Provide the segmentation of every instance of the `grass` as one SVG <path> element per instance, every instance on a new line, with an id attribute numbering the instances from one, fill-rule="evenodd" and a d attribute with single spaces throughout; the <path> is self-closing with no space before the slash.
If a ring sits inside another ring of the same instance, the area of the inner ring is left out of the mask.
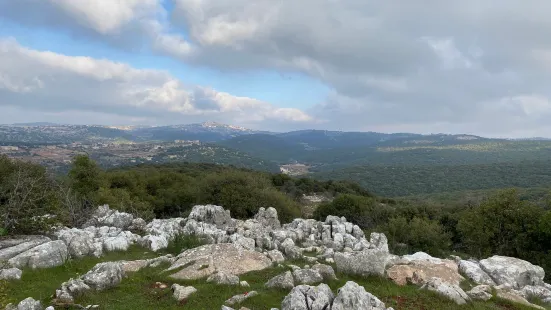
<path id="1" fill-rule="evenodd" d="M 281 307 L 281 302 L 289 291 L 264 288 L 264 283 L 273 277 L 286 271 L 288 267 L 274 267 L 264 270 L 241 275 L 240 279 L 248 282 L 250 287 L 229 286 L 207 283 L 205 279 L 189 281 L 180 281 L 169 278 L 170 273 L 164 272 L 168 265 L 155 268 L 147 268 L 131 275 L 115 288 L 100 292 L 90 292 L 77 298 L 76 302 L 83 305 L 96 304 L 100 305 L 101 309 L 128 310 L 178 309 L 203 310 L 219 309 L 227 299 L 235 295 L 255 290 L 260 294 L 233 308 L 247 307 L 252 310 L 262 310 Z M 353 281 L 365 287 L 367 291 L 384 301 L 387 307 L 392 307 L 396 310 L 427 310 L 431 309 L 458 310 L 525 310 L 534 309 L 500 300 L 494 299 L 488 302 L 474 302 L 461 306 L 433 292 L 422 290 L 415 286 L 398 286 L 390 280 L 378 277 L 361 277 L 337 274 L 338 280 L 326 282 L 335 292 L 348 281 Z M 112 252 L 101 258 L 86 258 L 69 262 L 60 267 L 38 270 L 25 270 L 21 281 L 11 282 L 0 282 L 0 310 L 9 302 L 17 302 L 30 296 L 43 301 L 47 305 L 56 289 L 63 282 L 86 272 L 99 262 L 106 261 L 139 259 L 155 257 L 165 253 L 152 253 L 138 247 L 133 247 L 127 252 Z M 173 297 L 170 287 L 174 283 L 194 287 L 199 291 L 186 300 L 178 303 Z M 288 261 L 288 264 L 303 266 L 305 261 Z M 168 287 L 164 289 L 157 288 L 156 282 L 166 283 Z M 191 244 L 196 241 L 189 240 L 178 244 Z"/>

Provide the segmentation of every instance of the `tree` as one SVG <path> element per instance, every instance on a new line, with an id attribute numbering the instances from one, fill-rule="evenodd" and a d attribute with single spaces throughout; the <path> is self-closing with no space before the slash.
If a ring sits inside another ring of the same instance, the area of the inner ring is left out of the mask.
<path id="1" fill-rule="evenodd" d="M 78 155 L 73 158 L 73 164 L 68 174 L 71 187 L 76 194 L 89 201 L 94 201 L 96 193 L 104 183 L 102 172 L 95 162 L 85 155 Z"/>
<path id="2" fill-rule="evenodd" d="M 55 193 L 53 180 L 46 174 L 46 170 L 41 166 L 34 164 L 10 159 L 5 156 L 0 156 L 0 226 L 10 234 L 16 233 L 21 234 L 42 232 L 46 230 L 51 219 L 54 218 L 57 211 L 58 204 Z"/>

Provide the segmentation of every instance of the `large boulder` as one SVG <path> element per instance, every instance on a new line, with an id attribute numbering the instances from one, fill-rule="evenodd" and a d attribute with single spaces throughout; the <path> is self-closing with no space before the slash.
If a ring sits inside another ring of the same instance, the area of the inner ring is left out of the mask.
<path id="1" fill-rule="evenodd" d="M 460 272 L 474 282 L 478 284 L 483 285 L 495 286 L 496 284 L 492 279 L 480 266 L 477 262 L 466 260 L 459 260 L 459 268 Z"/>
<path id="2" fill-rule="evenodd" d="M 435 292 L 446 297 L 447 297 L 455 302 L 460 305 L 465 304 L 471 299 L 458 285 L 447 283 L 438 278 L 432 278 L 423 285 L 420 289 L 424 289 Z"/>
<path id="3" fill-rule="evenodd" d="M 46 243 L 51 241 L 51 239 L 45 236 L 24 236 L 21 237 L 10 239 L 0 241 L 0 261 L 6 261 L 24 252 L 42 244 Z"/>
<path id="4" fill-rule="evenodd" d="M 458 271 L 458 266 L 455 261 L 436 258 L 422 252 L 418 252 L 411 255 L 405 255 L 399 258 L 393 260 L 386 272 L 388 278 L 392 280 L 399 285 L 405 285 L 409 283 L 418 285 L 422 285 L 434 277 L 441 279 L 444 282 L 454 285 L 459 285 L 464 279 Z"/>
<path id="5" fill-rule="evenodd" d="M 254 217 L 254 219 L 258 221 L 263 227 L 273 229 L 279 229 L 281 226 L 276 209 L 272 207 L 271 207 L 267 209 L 263 208 L 260 208 L 258 212 Z"/>
<path id="6" fill-rule="evenodd" d="M 181 269 L 170 276 L 173 278 L 187 280 L 207 277 L 215 272 L 222 272 L 228 274 L 238 275 L 252 271 L 262 270 L 271 266 L 273 262 L 265 255 L 255 251 L 246 250 L 233 244 L 210 244 L 187 250 L 177 256 L 176 260 L 168 270 L 172 270 Z"/>
<path id="7" fill-rule="evenodd" d="M 316 287 L 305 285 L 296 286 L 283 300 L 281 310 L 326 310 L 331 309 L 331 305 L 335 296 L 327 284 L 321 284 Z"/>
<path id="8" fill-rule="evenodd" d="M 294 279 L 292 273 L 288 271 L 284 273 L 276 276 L 271 279 L 266 283 L 265 282 L 265 287 L 270 288 L 288 289 L 292 289 L 295 285 L 294 284 Z"/>
<path id="9" fill-rule="evenodd" d="M 196 221 L 216 225 L 217 228 L 225 228 L 233 222 L 233 220 L 230 215 L 230 211 L 223 208 L 224 207 L 213 205 L 195 205 L 187 218 L 192 219 Z"/>
<path id="10" fill-rule="evenodd" d="M 66 245 L 62 240 L 57 240 L 42 244 L 26 251 L 8 260 L 8 263 L 14 267 L 21 268 L 28 267 L 33 269 L 42 268 L 49 268 L 62 265 L 68 259 L 68 250 Z"/>
<path id="11" fill-rule="evenodd" d="M 98 291 L 99 291 L 115 287 L 123 280 L 124 274 L 121 263 L 117 262 L 106 262 L 97 264 L 88 272 L 82 276 L 82 280 L 89 286 Z"/>
<path id="12" fill-rule="evenodd" d="M 344 253 L 338 252 L 334 254 L 334 259 L 338 271 L 344 273 L 366 276 L 373 275 L 383 276 L 385 271 L 385 267 L 389 259 L 389 253 L 378 249 L 368 249 L 364 251 Z"/>
<path id="13" fill-rule="evenodd" d="M 545 283 L 543 281 L 545 274 L 543 268 L 532 264 L 526 261 L 517 258 L 501 256 L 494 256 L 480 261 L 480 266 L 492 279 L 497 285 L 501 285 L 505 287 L 516 289 L 520 289 L 527 285 L 534 286 L 541 286 Z"/>
<path id="14" fill-rule="evenodd" d="M 58 239 L 63 241 L 67 245 L 69 253 L 72 257 L 77 258 L 81 258 L 85 256 L 101 256 L 103 252 L 102 244 L 100 240 L 95 240 L 95 233 L 93 229 L 84 230 L 76 228 L 67 228 L 59 230 L 54 233 Z"/>
<path id="15" fill-rule="evenodd" d="M 108 205 L 102 205 L 104 206 L 99 206 L 91 217 L 84 225 L 84 227 L 95 226 L 95 227 L 104 226 L 116 227 L 122 229 L 126 229 L 130 227 L 133 223 L 134 218 L 131 214 L 115 210 L 111 210 Z"/>
<path id="16" fill-rule="evenodd" d="M 312 284 L 319 283 L 323 281 L 323 277 L 322 276 L 317 270 L 311 269 L 298 269 L 293 271 L 293 275 L 296 282 L 300 284 Z"/>
<path id="17" fill-rule="evenodd" d="M 344 286 L 339 289 L 337 295 L 334 300 L 332 305 L 331 310 L 363 310 L 367 309 L 374 310 L 386 310 L 385 304 L 376 297 L 368 292 L 365 291 L 365 288 L 352 281 L 348 281 Z"/>

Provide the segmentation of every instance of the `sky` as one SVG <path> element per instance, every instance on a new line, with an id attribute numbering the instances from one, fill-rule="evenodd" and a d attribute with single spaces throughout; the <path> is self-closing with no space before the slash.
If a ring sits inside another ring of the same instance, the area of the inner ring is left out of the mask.
<path id="1" fill-rule="evenodd" d="M 223 0 L 0 0 L 0 123 L 41 122 L 118 125 L 167 125 L 213 121 L 263 130 L 286 131 L 301 129 L 431 133 L 462 133 L 496 137 L 551 137 L 551 0 L 430 0 L 422 1 L 384 0 Z"/>

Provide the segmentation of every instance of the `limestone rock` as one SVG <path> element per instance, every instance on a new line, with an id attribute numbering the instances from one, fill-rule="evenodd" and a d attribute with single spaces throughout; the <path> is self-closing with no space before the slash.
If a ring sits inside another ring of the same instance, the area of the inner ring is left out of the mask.
<path id="1" fill-rule="evenodd" d="M 59 230 L 54 233 L 58 239 L 63 241 L 67 245 L 70 256 L 76 258 L 80 258 L 98 253 L 101 255 L 102 251 L 97 251 L 95 246 L 94 233 L 88 230 L 84 230 L 76 228 L 72 228 L 70 229 L 63 229 Z"/>
<path id="2" fill-rule="evenodd" d="M 198 290 L 191 286 L 187 286 L 187 287 L 176 284 L 173 284 L 171 288 L 173 292 L 173 296 L 177 301 L 181 301 L 188 298 L 191 295 L 197 292 L 197 291 Z"/>
<path id="3" fill-rule="evenodd" d="M 501 256 L 494 256 L 480 261 L 480 267 L 493 279 L 496 284 L 515 289 L 520 289 L 527 285 L 534 286 L 542 286 L 545 274 L 544 269 L 540 267 L 523 260 L 517 258 Z"/>
<path id="4" fill-rule="evenodd" d="M 222 272 L 218 272 L 211 275 L 207 278 L 207 282 L 214 282 L 215 284 L 222 285 L 239 285 L 239 277 L 235 275 L 231 274 L 227 274 Z"/>
<path id="5" fill-rule="evenodd" d="M 95 226 L 95 227 L 104 226 L 116 227 L 118 228 L 125 229 L 131 226 L 134 218 L 131 214 L 115 210 L 111 210 L 108 205 L 102 205 L 104 206 L 99 206 L 92 216 L 90 220 L 85 223 L 84 227 Z"/>
<path id="6" fill-rule="evenodd" d="M 127 251 L 130 246 L 130 243 L 128 239 L 124 236 L 122 235 L 118 235 L 120 236 L 112 237 L 108 237 L 103 240 L 103 248 L 106 252 L 119 251 Z"/>
<path id="7" fill-rule="evenodd" d="M 475 283 L 480 284 L 486 285 L 495 286 L 496 284 L 492 279 L 480 266 L 477 262 L 470 261 L 466 260 L 459 260 L 459 269 L 461 273 L 462 273 Z"/>
<path id="8" fill-rule="evenodd" d="M 505 289 L 498 289 L 496 295 L 497 297 L 517 303 L 530 307 L 532 307 L 538 309 L 544 310 L 546 309 L 542 307 L 531 303 L 522 296 L 520 292 L 510 289 Z"/>
<path id="9" fill-rule="evenodd" d="M 156 252 L 162 249 L 164 249 L 168 247 L 168 241 L 164 235 L 159 236 L 153 235 L 146 235 L 139 240 L 139 244 L 144 247 Z"/>
<path id="10" fill-rule="evenodd" d="M 30 297 L 25 299 L 19 303 L 16 309 L 19 310 L 42 310 L 43 308 L 40 301 L 34 300 L 34 299 Z"/>
<path id="11" fill-rule="evenodd" d="M 64 242 L 60 240 L 56 240 L 45 243 L 28 250 L 8 260 L 8 263 L 13 266 L 19 268 L 28 267 L 33 269 L 42 268 L 49 268 L 62 265 L 68 259 L 68 249 Z"/>
<path id="12" fill-rule="evenodd" d="M 386 310 L 385 304 L 376 297 L 369 293 L 365 291 L 365 288 L 352 281 L 348 281 L 344 286 L 339 289 L 337 295 L 333 301 L 332 310 L 362 310 L 366 309 L 379 310 Z"/>
<path id="13" fill-rule="evenodd" d="M 327 284 L 321 284 L 316 287 L 305 285 L 300 285 L 293 288 L 289 294 L 283 299 L 281 310 L 325 310 L 330 309 L 334 298 L 334 295 L 330 288 Z"/>
<path id="14" fill-rule="evenodd" d="M 404 285 L 408 283 L 419 285 L 421 285 L 427 282 L 434 277 L 441 279 L 444 282 L 454 285 L 459 285 L 464 279 L 458 271 L 458 266 L 455 261 L 437 258 L 435 258 L 423 252 L 418 252 L 412 255 L 405 255 L 398 258 L 394 258 L 386 272 L 388 278 L 392 280 L 399 285 Z"/>
<path id="15" fill-rule="evenodd" d="M 258 212 L 254 217 L 254 219 L 258 221 L 263 227 L 273 229 L 277 229 L 281 228 L 281 226 L 276 209 L 272 207 L 271 207 L 267 209 L 263 208 L 260 208 Z"/>
<path id="16" fill-rule="evenodd" d="M 276 276 L 269 280 L 265 285 L 268 288 L 291 289 L 295 286 L 293 277 L 292 272 L 288 271 L 284 273 Z"/>
<path id="17" fill-rule="evenodd" d="M 20 280 L 22 275 L 22 271 L 20 269 L 16 268 L 11 268 L 7 269 L 0 269 L 0 280 Z"/>
<path id="18" fill-rule="evenodd" d="M 323 278 L 323 279 L 327 281 L 332 280 L 336 280 L 337 278 L 334 270 L 331 266 L 323 264 L 314 264 L 311 269 L 317 271 Z"/>
<path id="19" fill-rule="evenodd" d="M 43 236 L 22 236 L 22 237 L 4 240 L 0 241 L 0 261 L 5 261 L 22 253 L 47 242 L 51 242 L 50 238 Z"/>
<path id="20" fill-rule="evenodd" d="M 519 291 L 521 292 L 523 297 L 528 299 L 532 298 L 536 298 L 541 300 L 545 303 L 551 303 L 551 290 L 548 288 L 544 286 L 525 286 Z"/>
<path id="21" fill-rule="evenodd" d="M 301 269 L 293 271 L 293 276 L 296 282 L 300 284 L 312 284 L 319 283 L 323 281 L 323 277 L 322 276 L 317 270 L 309 269 Z"/>
<path id="22" fill-rule="evenodd" d="M 438 278 L 432 278 L 421 287 L 421 289 L 426 289 L 447 297 L 455 302 L 460 305 L 465 304 L 470 300 L 469 296 L 457 285 L 447 283 Z"/>
<path id="23" fill-rule="evenodd" d="M 383 276 L 385 271 L 385 267 L 389 257 L 389 253 L 376 249 L 369 249 L 358 252 L 344 253 L 337 252 L 334 256 L 335 263 L 339 272 L 364 276 L 373 275 Z"/>
<path id="24" fill-rule="evenodd" d="M 238 275 L 252 271 L 262 270 L 271 266 L 272 264 L 271 260 L 261 253 L 243 249 L 233 244 L 210 244 L 187 250 L 177 256 L 176 260 L 168 270 L 173 270 L 185 267 L 170 276 L 173 278 L 186 280 L 203 278 L 212 274 L 216 271 L 228 274 Z"/>
<path id="25" fill-rule="evenodd" d="M 226 228 L 233 220 L 230 215 L 230 210 L 224 210 L 223 207 L 214 205 L 195 205 L 187 218 L 192 219 L 198 222 L 202 222 L 216 225 L 217 228 Z"/>
<path id="26" fill-rule="evenodd" d="M 466 293 L 471 299 L 475 300 L 479 300 L 486 301 L 492 298 L 492 290 L 491 286 L 487 285 L 479 285 L 466 292 Z"/>
<path id="27" fill-rule="evenodd" d="M 285 259 L 282 253 L 278 250 L 272 250 L 268 252 L 267 255 L 272 261 L 273 262 L 277 264 L 277 263 L 281 263 L 285 261 Z"/>
<path id="28" fill-rule="evenodd" d="M 56 300 L 63 303 L 70 304 L 74 303 L 74 298 L 87 291 L 91 290 L 90 286 L 87 285 L 83 280 L 79 278 L 80 279 L 71 279 L 63 283 L 60 288 L 56 290 Z"/>
<path id="29" fill-rule="evenodd" d="M 232 305 L 241 303 L 247 299 L 258 295 L 259 294 L 255 291 L 252 291 L 247 293 L 236 295 L 234 296 L 225 301 L 226 304 Z"/>
<path id="30" fill-rule="evenodd" d="M 88 272 L 82 276 L 82 280 L 88 285 L 98 291 L 116 287 L 122 280 L 124 273 L 120 262 L 105 262 L 97 264 Z"/>

